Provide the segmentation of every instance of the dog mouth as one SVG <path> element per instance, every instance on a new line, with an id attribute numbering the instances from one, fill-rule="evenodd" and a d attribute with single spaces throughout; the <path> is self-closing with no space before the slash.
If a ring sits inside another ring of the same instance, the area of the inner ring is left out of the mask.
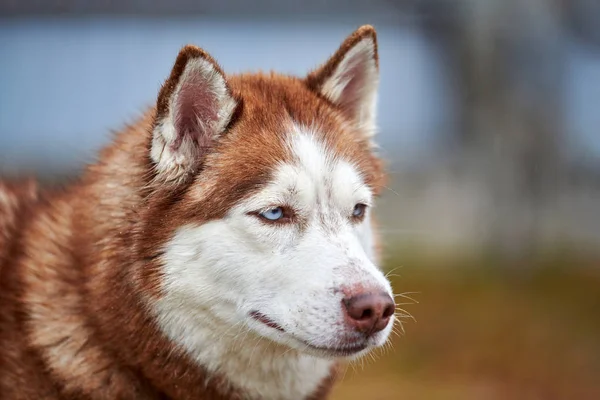
<path id="1" fill-rule="evenodd" d="M 252 311 L 251 313 L 250 311 L 250 316 L 254 319 L 264 324 L 265 325 L 277 330 L 285 333 L 285 330 L 278 324 L 269 318 L 265 315 L 257 311 Z"/>
<path id="2" fill-rule="evenodd" d="M 298 338 L 288 332 L 274 321 L 265 315 L 257 311 L 251 311 L 249 314 L 253 319 L 263 324 L 280 332 L 285 333 L 304 345 L 305 345 L 307 350 L 309 349 L 331 357 L 346 357 L 354 355 L 368 348 L 369 347 L 366 341 L 354 342 L 336 346 L 319 346 L 312 344 L 307 341 Z"/>

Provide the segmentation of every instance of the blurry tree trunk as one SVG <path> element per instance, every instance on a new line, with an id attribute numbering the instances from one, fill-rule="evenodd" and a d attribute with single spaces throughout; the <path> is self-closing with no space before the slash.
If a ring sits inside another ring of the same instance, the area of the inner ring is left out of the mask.
<path id="1" fill-rule="evenodd" d="M 449 2 L 455 7 L 462 3 L 462 8 L 454 10 L 454 19 L 442 14 L 433 20 L 444 21 L 441 43 L 452 66 L 455 85 L 459 92 L 459 106 L 460 118 L 453 148 L 460 150 L 461 161 L 468 163 L 464 168 L 475 170 L 487 189 L 490 213 L 486 235 L 489 247 L 508 255 L 522 256 L 536 249 L 544 230 L 544 207 L 556 197 L 559 181 L 561 136 L 563 132 L 563 117 L 561 113 L 563 65 L 559 62 L 562 58 L 562 13 L 560 0 L 473 0 L 464 2 Z M 434 4 L 448 6 L 448 2 L 434 2 Z"/>

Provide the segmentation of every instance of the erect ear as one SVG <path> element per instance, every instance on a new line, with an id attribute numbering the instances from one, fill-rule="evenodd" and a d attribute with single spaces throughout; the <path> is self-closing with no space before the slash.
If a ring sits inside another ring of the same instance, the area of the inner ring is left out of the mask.
<path id="1" fill-rule="evenodd" d="M 211 148 L 215 139 L 224 131 L 231 119 L 237 104 L 233 96 L 221 69 L 211 56 L 198 47 L 188 45 L 180 51 L 170 75 L 160 90 L 157 103 L 156 116 L 154 123 L 150 157 L 155 164 L 157 176 L 169 181 L 181 181 L 195 171 Z"/>
<path id="2" fill-rule="evenodd" d="M 306 81 L 308 86 L 340 108 L 366 135 L 371 136 L 376 132 L 376 102 L 379 74 L 376 33 L 372 26 L 366 25 L 361 27 L 348 37 L 334 55 L 322 66 L 308 75 Z"/>

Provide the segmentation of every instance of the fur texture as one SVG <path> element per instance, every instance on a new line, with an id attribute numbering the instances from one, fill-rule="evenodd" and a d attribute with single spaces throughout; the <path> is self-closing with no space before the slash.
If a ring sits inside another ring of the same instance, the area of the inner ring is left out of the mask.
<path id="1" fill-rule="evenodd" d="M 303 79 L 271 73 L 226 76 L 217 63 L 201 49 L 189 45 L 181 51 L 154 107 L 117 135 L 78 181 L 62 189 L 39 191 L 34 182 L 0 183 L 0 395 L 7 399 L 321 399 L 328 395 L 339 363 L 367 352 L 386 342 L 393 320 L 382 331 L 367 335 L 350 329 L 342 307 L 343 298 L 364 291 L 391 294 L 390 285 L 378 269 L 370 209 L 385 179 L 379 158 L 372 151 L 378 66 L 375 30 L 366 25 L 349 37 L 329 61 Z M 269 222 L 263 213 L 280 207 L 282 219 Z M 357 204 L 367 206 L 363 215 L 353 214 Z"/>

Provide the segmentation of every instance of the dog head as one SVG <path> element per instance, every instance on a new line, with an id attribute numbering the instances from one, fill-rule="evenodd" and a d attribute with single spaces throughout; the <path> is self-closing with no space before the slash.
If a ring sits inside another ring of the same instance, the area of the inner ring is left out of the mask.
<path id="1" fill-rule="evenodd" d="M 198 47 L 188 46 L 181 50 L 168 80 L 160 91 L 149 149 L 153 175 L 148 210 L 141 247 L 144 258 L 154 260 L 142 278 L 153 291 L 160 325 L 173 340 L 185 342 L 197 325 L 242 326 L 271 341 L 322 357 L 353 357 L 385 343 L 393 325 L 394 304 L 390 285 L 377 266 L 371 210 L 383 184 L 382 166 L 374 151 L 376 93 L 378 84 L 378 61 L 376 37 L 373 27 L 365 26 L 353 33 L 324 65 L 302 78 L 272 74 L 247 74 L 227 76 L 210 56 Z"/>

